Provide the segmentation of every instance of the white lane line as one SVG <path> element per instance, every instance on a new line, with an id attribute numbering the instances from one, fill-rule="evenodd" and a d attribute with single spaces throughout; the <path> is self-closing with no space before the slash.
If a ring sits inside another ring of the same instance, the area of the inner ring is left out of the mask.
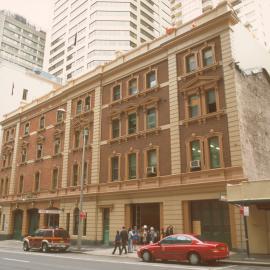
<path id="1" fill-rule="evenodd" d="M 141 266 L 145 265 L 158 268 L 170 268 L 174 269 L 195 270 L 209 270 L 209 267 L 201 266 L 200 267 L 184 265 L 175 264 L 175 265 L 164 264 L 158 263 L 144 263 L 140 261 L 135 262 L 119 261 L 112 260 L 108 259 L 98 259 L 81 257 L 73 257 L 54 254 L 43 254 L 45 253 L 40 254 L 32 252 L 27 252 L 27 253 L 19 251 L 13 251 L 1 250 L 0 248 L 0 252 L 5 252 L 17 254 L 24 254 L 29 256 L 31 255 L 35 256 L 50 257 L 61 259 L 79 260 L 84 261 L 88 261 L 106 263 L 121 264 L 132 265 L 136 265 L 141 264 Z M 211 270 L 221 269 L 223 268 L 219 267 L 217 268 L 211 268 Z"/>
<path id="2" fill-rule="evenodd" d="M 30 261 L 16 259 L 8 258 L 2 258 L 3 260 L 12 261 L 26 263 L 30 263 Z"/>
<path id="3" fill-rule="evenodd" d="M 223 266 L 217 269 L 222 270 L 227 269 L 235 267 L 235 265 L 232 265 L 228 266 Z"/>

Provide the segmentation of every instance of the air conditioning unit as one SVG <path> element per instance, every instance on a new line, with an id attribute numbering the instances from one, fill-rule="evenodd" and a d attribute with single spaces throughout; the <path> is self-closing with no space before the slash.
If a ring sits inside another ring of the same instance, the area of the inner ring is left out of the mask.
<path id="1" fill-rule="evenodd" d="M 201 166 L 200 162 L 201 164 L 200 160 L 193 160 L 191 161 L 190 162 L 190 168 L 193 169 L 201 168 Z"/>
<path id="2" fill-rule="evenodd" d="M 156 167 L 154 166 L 150 166 L 152 167 L 147 167 L 147 175 L 156 175 L 157 173 Z"/>

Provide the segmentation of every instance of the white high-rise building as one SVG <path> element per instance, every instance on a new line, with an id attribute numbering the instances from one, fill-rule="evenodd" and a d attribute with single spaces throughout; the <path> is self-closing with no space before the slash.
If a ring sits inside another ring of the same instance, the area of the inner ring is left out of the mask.
<path id="1" fill-rule="evenodd" d="M 227 0 L 232 6 L 240 19 L 245 26 L 253 33 L 255 38 L 270 51 L 270 0 Z M 225 0 L 171 0 L 172 17 L 173 25 L 177 26 L 185 23 L 194 19 L 199 16 L 203 13 L 208 11 L 216 7 L 219 3 Z"/>
<path id="2" fill-rule="evenodd" d="M 100 1 L 94 0 L 55 0 L 53 23 L 51 31 L 51 37 L 48 68 L 49 72 L 56 76 L 66 79 L 71 79 L 81 74 L 86 70 L 90 70 L 103 63 L 114 59 L 118 53 L 127 51 L 137 46 L 143 42 L 152 40 L 165 32 L 165 29 L 171 25 L 171 19 L 170 0 L 104 0 Z"/>
<path id="3" fill-rule="evenodd" d="M 17 14 L 14 14 L 5 10 L 0 10 L 0 60 L 4 60 L 13 63 L 30 70 L 35 67 L 42 68 L 43 64 L 45 44 L 46 34 L 43 30 L 40 29 L 36 26 L 31 24 L 23 17 Z"/>

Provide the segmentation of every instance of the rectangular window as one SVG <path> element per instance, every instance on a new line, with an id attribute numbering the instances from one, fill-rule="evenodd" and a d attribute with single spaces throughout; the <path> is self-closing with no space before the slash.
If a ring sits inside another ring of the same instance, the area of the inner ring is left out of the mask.
<path id="1" fill-rule="evenodd" d="M 118 86 L 113 87 L 113 98 L 112 96 L 113 101 L 119 100 L 121 96 L 121 89 L 120 85 L 116 85 Z"/>
<path id="2" fill-rule="evenodd" d="M 37 192 L 40 190 L 40 174 L 38 171 L 35 175 L 35 176 L 34 191 Z"/>
<path id="3" fill-rule="evenodd" d="M 3 214 L 2 217 L 2 225 L 1 230 L 4 231 L 5 229 L 5 214 Z"/>
<path id="4" fill-rule="evenodd" d="M 194 54 L 187 56 L 186 59 L 186 70 L 187 72 L 191 72 L 195 70 L 197 68 L 196 59 Z"/>
<path id="5" fill-rule="evenodd" d="M 43 145 L 41 144 L 37 144 L 37 159 L 40 159 L 42 157 L 43 151 Z"/>
<path id="6" fill-rule="evenodd" d="M 157 128 L 156 127 L 156 108 L 151 108 L 147 110 L 147 129 Z"/>
<path id="7" fill-rule="evenodd" d="M 137 177 L 136 162 L 137 164 L 136 153 L 133 153 L 128 155 L 128 178 L 131 179 L 136 179 Z"/>
<path id="8" fill-rule="evenodd" d="M 212 65 L 214 63 L 213 54 L 212 48 L 207 48 L 203 50 L 203 65 L 206 66 Z"/>
<path id="9" fill-rule="evenodd" d="M 116 138 L 120 136 L 120 120 L 118 119 L 113 119 L 112 122 L 112 138 Z"/>
<path id="10" fill-rule="evenodd" d="M 23 89 L 23 91 L 22 100 L 26 101 L 27 99 L 28 94 L 28 90 L 27 89 Z"/>
<path id="11" fill-rule="evenodd" d="M 56 169 L 53 169 L 52 178 L 52 182 L 51 186 L 52 190 L 56 190 L 56 189 L 58 185 L 58 168 L 54 168 Z"/>
<path id="12" fill-rule="evenodd" d="M 114 181 L 119 180 L 119 157 L 117 156 L 113 157 L 111 159 L 111 180 Z"/>
<path id="13" fill-rule="evenodd" d="M 1 184 L 0 191 L 0 195 L 3 196 L 4 192 L 4 179 L 1 179 Z"/>
<path id="14" fill-rule="evenodd" d="M 157 175 L 157 154 L 156 149 L 151 150 L 147 151 L 147 175 L 148 177 L 152 177 Z"/>
<path id="15" fill-rule="evenodd" d="M 190 118 L 197 117 L 199 114 L 199 107 L 200 99 L 198 95 L 191 95 L 188 100 L 189 104 L 189 116 Z"/>
<path id="16" fill-rule="evenodd" d="M 6 165 L 6 155 L 3 155 L 2 160 L 2 167 L 5 167 Z"/>
<path id="17" fill-rule="evenodd" d="M 157 86 L 156 73 L 155 71 L 153 71 L 149 72 L 146 76 L 147 88 L 152 88 Z"/>
<path id="18" fill-rule="evenodd" d="M 56 155 L 60 153 L 61 147 L 60 148 L 61 144 L 60 138 L 56 138 L 58 139 L 55 139 L 54 146 L 54 154 Z"/>
<path id="19" fill-rule="evenodd" d="M 86 162 L 84 162 L 83 175 L 84 184 L 87 184 L 88 180 L 87 182 L 88 174 L 88 163 Z"/>
<path id="20" fill-rule="evenodd" d="M 5 195 L 7 196 L 9 192 L 9 180 L 10 179 L 6 178 L 5 187 Z"/>
<path id="21" fill-rule="evenodd" d="M 19 186 L 18 193 L 21 194 L 23 193 L 24 182 L 24 178 L 23 175 L 21 175 L 19 181 Z"/>
<path id="22" fill-rule="evenodd" d="M 217 111 L 216 100 L 215 90 L 209 90 L 208 92 L 207 90 L 206 97 L 207 113 L 217 112 L 215 111 Z"/>
<path id="23" fill-rule="evenodd" d="M 76 114 L 80 114 L 82 111 L 82 100 L 80 100 L 77 102 L 76 113 Z"/>
<path id="24" fill-rule="evenodd" d="M 89 96 L 85 98 L 85 111 L 89 111 L 90 109 L 91 100 L 90 96 Z"/>
<path id="25" fill-rule="evenodd" d="M 190 143 L 191 158 L 190 167 L 191 171 L 193 171 L 200 170 L 201 168 L 201 163 L 200 165 L 201 159 L 201 155 L 200 142 L 199 140 L 195 140 Z"/>
<path id="26" fill-rule="evenodd" d="M 44 129 L 45 127 L 45 118 L 43 115 L 40 119 L 39 126 L 40 129 Z"/>
<path id="27" fill-rule="evenodd" d="M 133 114 L 129 114 L 128 117 L 128 134 L 131 134 L 136 133 L 137 129 L 137 117 L 136 113 L 131 113 Z"/>
<path id="28" fill-rule="evenodd" d="M 64 111 L 57 111 L 57 123 L 62 122 L 64 118 Z"/>
<path id="29" fill-rule="evenodd" d="M 78 148 L 80 145 L 80 131 L 76 131 L 75 133 L 74 146 L 76 148 Z"/>
<path id="30" fill-rule="evenodd" d="M 70 213 L 67 213 L 66 216 L 66 230 L 69 234 L 70 228 Z"/>
<path id="31" fill-rule="evenodd" d="M 131 79 L 128 83 L 128 89 L 129 95 L 134 95 L 138 93 L 137 83 L 137 79 L 135 78 L 133 79 Z"/>
<path id="32" fill-rule="evenodd" d="M 24 135 L 28 135 L 30 131 L 30 124 L 28 123 L 26 123 L 24 127 Z"/>
<path id="33" fill-rule="evenodd" d="M 74 164 L 73 167 L 73 184 L 72 182 L 73 186 L 77 186 L 78 184 L 78 164 Z"/>
<path id="34" fill-rule="evenodd" d="M 220 153 L 219 138 L 217 136 L 208 139 L 209 150 L 210 160 L 210 168 L 220 168 Z"/>

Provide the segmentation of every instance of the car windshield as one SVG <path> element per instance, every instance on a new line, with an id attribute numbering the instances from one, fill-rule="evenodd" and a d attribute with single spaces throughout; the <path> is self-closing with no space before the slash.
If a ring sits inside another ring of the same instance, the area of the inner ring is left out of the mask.
<path id="1" fill-rule="evenodd" d="M 57 237 L 65 238 L 69 238 L 69 235 L 67 231 L 63 230 L 55 230 L 54 232 L 54 236 Z"/>

